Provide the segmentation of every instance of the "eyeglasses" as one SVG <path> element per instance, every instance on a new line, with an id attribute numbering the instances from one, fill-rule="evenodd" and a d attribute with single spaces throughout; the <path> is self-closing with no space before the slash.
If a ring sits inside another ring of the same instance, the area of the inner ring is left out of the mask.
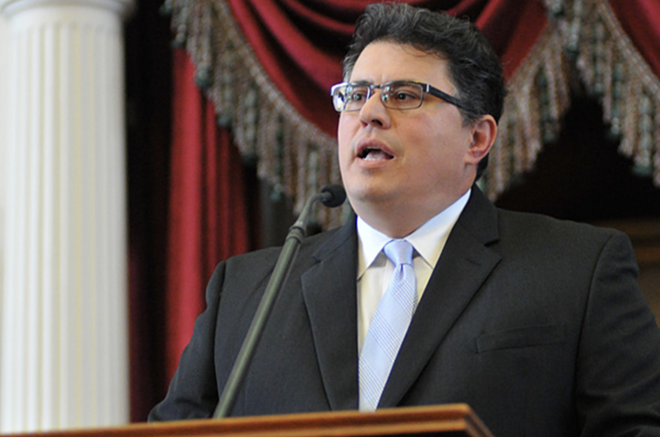
<path id="1" fill-rule="evenodd" d="M 467 109 L 465 105 L 457 98 L 446 93 L 428 84 L 411 81 L 393 81 L 377 85 L 360 82 L 345 82 L 332 86 L 331 93 L 334 107 L 337 112 L 346 112 L 359 111 L 373 94 L 375 89 L 381 89 L 381 100 L 384 106 L 392 109 L 405 110 L 419 108 L 423 102 L 425 93 L 428 93 L 462 109 Z"/>

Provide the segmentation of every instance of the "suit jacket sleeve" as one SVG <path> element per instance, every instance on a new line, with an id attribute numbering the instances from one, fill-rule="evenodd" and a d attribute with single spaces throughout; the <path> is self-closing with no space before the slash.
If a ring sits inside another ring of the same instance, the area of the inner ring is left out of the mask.
<path id="1" fill-rule="evenodd" d="M 624 234 L 616 233 L 606 243 L 595 266 L 582 328 L 576 371 L 576 403 L 583 436 L 618 436 L 629 435 L 660 436 L 660 334 L 654 318 L 637 284 L 637 268 L 629 239 Z"/>
<path id="2" fill-rule="evenodd" d="M 206 293 L 207 308 L 195 321 L 194 331 L 191 340 L 182 353 L 177 370 L 170 384 L 166 398 L 151 411 L 148 418 L 149 421 L 179 420 L 183 419 L 206 418 L 212 417 L 219 399 L 214 363 L 214 347 L 217 316 L 221 295 L 221 284 L 223 283 L 226 263 L 218 264 L 209 282 Z"/>

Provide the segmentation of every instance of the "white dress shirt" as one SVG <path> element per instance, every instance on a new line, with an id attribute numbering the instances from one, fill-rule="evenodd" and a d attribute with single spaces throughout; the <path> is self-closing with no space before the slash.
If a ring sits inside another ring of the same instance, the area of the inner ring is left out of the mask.
<path id="1" fill-rule="evenodd" d="M 358 242 L 358 268 L 357 287 L 358 309 L 358 353 L 361 351 L 369 326 L 381 298 L 385 292 L 392 276 L 394 265 L 382 251 L 384 246 L 391 238 L 373 228 L 358 216 L 357 222 Z M 437 262 L 441 254 L 451 230 L 458 219 L 469 199 L 471 190 L 467 191 L 461 198 L 405 238 L 414 248 L 413 265 L 417 282 L 417 294 L 419 302 Z"/>

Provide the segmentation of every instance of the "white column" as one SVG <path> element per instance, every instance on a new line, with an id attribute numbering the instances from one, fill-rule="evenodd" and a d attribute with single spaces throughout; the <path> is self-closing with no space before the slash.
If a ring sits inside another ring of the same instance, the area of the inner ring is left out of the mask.
<path id="1" fill-rule="evenodd" d="M 8 24 L 8 58 L 1 61 L 9 86 L 3 167 L 4 211 L 4 239 L 0 357 L 0 432 L 15 432 L 121 424 L 128 422 L 128 388 L 126 190 L 122 20 L 133 0 L 0 0 L 0 10 Z"/>
<path id="2" fill-rule="evenodd" d="M 5 154 L 7 139 L 7 132 L 8 126 L 7 122 L 8 108 L 7 102 L 8 98 L 7 95 L 9 89 L 8 85 L 7 68 L 0 68 L 0 173 L 3 169 L 1 163 L 5 161 Z M 3 225 L 4 221 L 4 181 L 0 174 L 0 340 L 2 342 L 2 327 L 1 318 L 3 313 L 2 306 L 2 289 L 4 265 L 3 261 L 4 255 L 3 247 L 5 242 Z M 8 53 L 8 29 L 7 22 L 4 16 L 0 12 L 0 65 L 7 65 Z M 0 383 L 0 392 L 2 391 L 2 387 Z"/>

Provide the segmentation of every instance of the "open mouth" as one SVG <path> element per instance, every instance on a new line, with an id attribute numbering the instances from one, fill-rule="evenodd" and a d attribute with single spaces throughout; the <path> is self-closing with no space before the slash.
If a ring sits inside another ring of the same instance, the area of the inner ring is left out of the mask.
<path id="1" fill-rule="evenodd" d="M 393 156 L 383 151 L 382 149 L 370 147 L 366 147 L 358 153 L 358 157 L 364 160 L 370 161 L 381 160 L 386 160 L 393 159 Z"/>

